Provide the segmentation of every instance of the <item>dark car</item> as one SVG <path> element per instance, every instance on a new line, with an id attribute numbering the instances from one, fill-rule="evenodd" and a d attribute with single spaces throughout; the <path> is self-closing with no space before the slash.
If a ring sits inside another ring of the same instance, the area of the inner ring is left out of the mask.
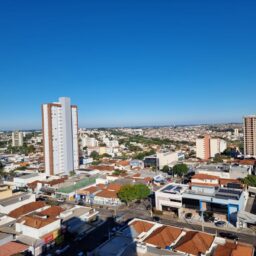
<path id="1" fill-rule="evenodd" d="M 238 240 L 239 239 L 238 236 L 232 233 L 224 232 L 220 232 L 219 235 L 220 237 L 232 240 Z"/>
<path id="2" fill-rule="evenodd" d="M 215 221 L 215 226 L 220 227 L 222 227 L 227 224 L 226 223 L 225 221 L 217 221 L 216 223 Z"/>
<path id="3" fill-rule="evenodd" d="M 188 220 L 192 219 L 192 213 L 186 213 L 185 215 L 185 219 L 189 219 Z"/>
<path id="4" fill-rule="evenodd" d="M 161 218 L 160 220 L 160 217 L 156 216 L 153 216 L 153 221 L 158 222 L 160 222 Z"/>

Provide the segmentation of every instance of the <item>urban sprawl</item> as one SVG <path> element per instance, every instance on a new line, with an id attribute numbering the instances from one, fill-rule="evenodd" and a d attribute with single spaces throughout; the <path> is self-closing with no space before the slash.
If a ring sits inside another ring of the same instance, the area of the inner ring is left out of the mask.
<path id="1" fill-rule="evenodd" d="M 70 98 L 61 97 L 57 102 L 42 104 L 42 129 L 27 131 L 0 131 L 0 256 L 21 255 L 43 255 L 112 256 L 154 255 L 197 256 L 253 256 L 256 244 L 256 115 L 241 117 L 241 123 L 160 127 L 108 128 L 86 129 L 78 125 L 79 106 L 71 104 Z"/>

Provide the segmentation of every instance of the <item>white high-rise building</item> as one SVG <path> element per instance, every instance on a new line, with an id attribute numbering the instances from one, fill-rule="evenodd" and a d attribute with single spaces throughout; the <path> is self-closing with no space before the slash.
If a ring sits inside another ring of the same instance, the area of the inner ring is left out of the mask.
<path id="1" fill-rule="evenodd" d="M 23 132 L 18 131 L 14 131 L 13 133 L 12 131 L 12 146 L 15 147 L 23 146 Z"/>
<path id="2" fill-rule="evenodd" d="M 227 149 L 227 143 L 225 140 L 218 138 L 212 138 L 208 135 L 207 135 L 203 138 L 198 138 L 196 141 L 196 152 L 197 158 L 204 159 L 202 160 L 207 160 L 210 158 L 214 158 L 216 154 L 219 154 L 223 152 Z"/>
<path id="3" fill-rule="evenodd" d="M 50 175 L 69 174 L 69 172 L 75 170 L 79 168 L 79 156 L 78 133 L 78 111 L 77 106 L 70 104 L 70 99 L 65 97 L 61 97 L 57 103 L 42 104 L 42 119 L 43 133 L 44 147 L 45 169 L 45 173 L 50 176 Z"/>
<path id="4" fill-rule="evenodd" d="M 210 154 L 213 159 L 216 155 L 217 154 L 219 154 L 223 152 L 227 149 L 227 142 L 225 140 L 218 138 L 212 138 L 210 141 Z"/>

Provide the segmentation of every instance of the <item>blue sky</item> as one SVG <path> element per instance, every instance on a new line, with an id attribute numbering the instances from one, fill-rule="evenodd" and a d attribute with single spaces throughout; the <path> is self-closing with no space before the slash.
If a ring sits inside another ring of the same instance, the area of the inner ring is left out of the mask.
<path id="1" fill-rule="evenodd" d="M 56 101 L 59 96 L 69 96 L 74 104 L 79 106 L 79 122 L 81 127 L 107 126 L 148 125 L 228 122 L 240 122 L 243 115 L 256 113 L 256 1 L 218 0 L 214 1 L 196 0 L 137 0 L 67 1 L 63 0 L 27 1 L 0 1 L 0 85 L 1 89 L 0 108 L 0 129 L 29 129 L 41 127 L 41 104 Z"/>

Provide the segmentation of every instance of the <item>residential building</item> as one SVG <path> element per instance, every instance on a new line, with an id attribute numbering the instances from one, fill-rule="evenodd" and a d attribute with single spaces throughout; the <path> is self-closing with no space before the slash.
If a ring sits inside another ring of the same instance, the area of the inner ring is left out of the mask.
<path id="1" fill-rule="evenodd" d="M 204 160 L 209 160 L 207 159 L 215 157 L 215 155 L 224 152 L 227 147 L 227 144 L 225 140 L 218 138 L 211 138 L 211 136 L 209 135 L 205 135 L 204 138 L 198 138 L 196 141 L 196 154 L 197 158 Z"/>
<path id="2" fill-rule="evenodd" d="M 111 255 L 124 256 L 128 255 L 155 256 L 161 255 L 180 256 L 207 256 L 211 255 L 218 256 L 233 256 L 237 255 L 248 256 L 252 256 L 254 252 L 254 248 L 252 245 L 233 242 L 229 242 L 225 239 L 203 232 L 189 230 L 165 225 L 146 220 L 134 219 L 128 223 L 128 227 L 117 233 L 104 243 L 94 250 L 92 254 L 100 256 Z"/>
<path id="3" fill-rule="evenodd" d="M 168 184 L 157 191 L 155 192 L 156 208 L 157 210 L 166 212 L 173 213 L 177 216 L 180 216 L 182 211 L 182 197 L 183 193 L 189 189 L 189 185 L 177 184 L 173 184 L 175 183 L 171 184 Z"/>
<path id="4" fill-rule="evenodd" d="M 12 131 L 12 146 L 14 147 L 18 147 L 23 146 L 23 132 L 18 131 L 14 131 L 13 133 Z"/>
<path id="5" fill-rule="evenodd" d="M 37 201 L 34 194 L 26 193 L 19 193 L 10 197 L 0 200 L 0 213 L 2 213 L 7 214 L 16 209 L 26 204 Z"/>
<path id="6" fill-rule="evenodd" d="M 45 172 L 48 176 L 53 175 L 68 174 L 70 172 L 79 168 L 79 157 L 78 134 L 78 111 L 77 106 L 71 104 L 69 98 L 61 97 L 57 103 L 42 104 L 42 124 L 43 128 L 44 148 L 45 168 Z"/>
<path id="7" fill-rule="evenodd" d="M 256 156 L 256 115 L 250 115 L 252 116 L 248 116 L 244 117 L 244 154 L 248 156 Z"/>
<path id="8" fill-rule="evenodd" d="M 146 168 L 151 167 L 156 167 L 157 169 L 161 169 L 165 166 L 167 165 L 168 166 L 178 161 L 184 160 L 185 158 L 184 154 L 180 152 L 160 151 L 162 152 L 159 152 L 154 155 L 149 156 L 144 158 L 144 165 Z"/>

